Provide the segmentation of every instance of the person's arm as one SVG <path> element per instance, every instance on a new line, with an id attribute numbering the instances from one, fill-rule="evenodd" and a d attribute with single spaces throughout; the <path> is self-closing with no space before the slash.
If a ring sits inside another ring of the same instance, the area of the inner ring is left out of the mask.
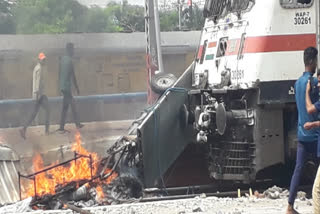
<path id="1" fill-rule="evenodd" d="M 33 72 L 33 99 L 38 99 L 39 92 L 40 86 L 40 71 L 41 73 L 40 69 L 36 66 Z"/>
<path id="2" fill-rule="evenodd" d="M 304 125 L 304 129 L 309 130 L 313 128 L 315 128 L 320 127 L 320 121 L 315 121 L 313 122 L 306 122 Z M 318 101 L 314 104 L 310 104 L 312 105 L 312 112 L 314 108 L 315 110 L 315 112 L 320 112 L 320 101 Z M 306 98 L 307 100 L 307 95 Z M 309 95 L 308 97 L 310 98 Z"/>
<path id="3" fill-rule="evenodd" d="M 306 107 L 308 114 L 311 114 L 316 112 L 320 112 L 320 102 L 318 101 L 314 104 L 312 104 L 310 97 L 310 88 L 311 88 L 310 84 L 310 80 L 309 80 L 306 87 L 306 96 L 305 94 L 306 100 Z M 304 125 L 304 129 L 309 130 L 313 128 L 315 128 L 320 127 L 320 121 L 315 121 L 313 122 L 306 122 Z"/>
<path id="4" fill-rule="evenodd" d="M 304 125 L 304 129 L 309 130 L 313 128 L 315 128 L 320 127 L 320 121 L 316 121 L 314 122 L 306 122 Z"/>
<path id="5" fill-rule="evenodd" d="M 60 55 L 59 60 L 59 67 L 58 82 L 58 86 L 59 86 L 57 90 L 58 94 L 61 94 L 62 92 L 62 71 L 61 67 L 62 69 L 62 58 Z"/>
<path id="6" fill-rule="evenodd" d="M 78 95 L 79 95 L 79 89 L 76 78 L 75 74 L 74 69 L 73 63 L 71 63 L 71 72 L 72 80 L 73 82 Z"/>
<path id="7" fill-rule="evenodd" d="M 315 106 L 315 105 L 312 104 L 310 97 L 310 81 L 309 79 L 306 87 L 305 102 L 306 100 L 306 109 L 309 115 L 310 114 L 317 112 L 317 110 Z"/>

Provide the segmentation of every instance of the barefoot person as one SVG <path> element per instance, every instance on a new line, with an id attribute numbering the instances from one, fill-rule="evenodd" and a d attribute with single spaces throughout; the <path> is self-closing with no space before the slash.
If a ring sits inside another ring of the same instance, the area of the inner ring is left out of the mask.
<path id="1" fill-rule="evenodd" d="M 29 119 L 24 126 L 20 131 L 21 136 L 25 139 L 26 138 L 26 134 L 27 128 L 32 122 L 35 118 L 39 111 L 40 107 L 43 107 L 46 112 L 45 133 L 49 135 L 49 113 L 50 115 L 49 109 L 48 98 L 46 94 L 45 93 L 45 85 L 47 81 L 47 76 L 45 66 L 46 57 L 44 53 L 40 53 L 38 56 L 38 62 L 33 71 L 33 98 L 35 102 L 35 105 L 32 113 Z"/>
<path id="2" fill-rule="evenodd" d="M 306 108 L 305 97 L 306 92 L 306 88 L 308 80 L 311 79 L 314 85 L 318 84 L 317 83 L 317 79 L 313 77 L 314 74 L 317 67 L 317 57 L 318 53 L 317 49 L 313 47 L 310 47 L 304 50 L 304 57 L 305 71 L 301 77 L 296 81 L 295 86 L 295 97 L 298 113 L 298 128 L 297 136 L 298 134 L 297 155 L 296 163 L 294 173 L 291 180 L 289 197 L 288 201 L 287 214 L 294 214 L 298 213 L 294 208 L 294 202 L 297 194 L 297 190 L 299 185 L 302 172 L 302 169 L 306 159 L 307 153 L 311 153 L 315 151 L 318 135 L 317 130 L 308 130 L 304 129 L 304 124 L 308 122 L 312 122 L 317 120 L 317 117 L 314 115 L 309 115 Z M 315 88 L 311 94 L 311 101 L 314 103 L 319 99 L 318 88 Z"/>

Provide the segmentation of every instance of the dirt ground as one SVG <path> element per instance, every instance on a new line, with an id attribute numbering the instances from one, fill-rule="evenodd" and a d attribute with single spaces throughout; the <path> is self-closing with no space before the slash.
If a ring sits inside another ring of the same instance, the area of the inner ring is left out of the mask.
<path id="1" fill-rule="evenodd" d="M 37 153 L 46 154 L 45 161 L 46 162 L 56 161 L 58 152 L 60 154 L 68 150 L 74 139 L 76 131 L 74 124 L 67 124 L 66 127 L 67 132 L 62 134 L 57 132 L 58 126 L 56 125 L 50 127 L 50 135 L 44 135 L 44 126 L 37 126 L 28 128 L 27 133 L 27 138 L 23 139 L 20 135 L 19 130 L 22 128 L 14 128 L 0 129 L 0 143 L 6 144 L 11 148 L 23 159 L 29 158 L 33 156 Z M 117 140 L 119 136 L 126 134 L 128 129 L 132 122 L 129 119 L 124 121 L 117 121 L 99 122 L 85 123 L 83 128 L 79 130 L 80 132 L 84 147 L 91 152 L 95 152 L 99 155 L 104 155 L 107 147 L 113 144 Z"/>

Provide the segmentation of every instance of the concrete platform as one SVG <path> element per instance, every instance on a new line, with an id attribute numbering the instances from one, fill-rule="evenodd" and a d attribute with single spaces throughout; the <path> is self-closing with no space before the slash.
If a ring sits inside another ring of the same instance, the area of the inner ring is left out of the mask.
<path id="1" fill-rule="evenodd" d="M 40 153 L 43 157 L 45 165 L 53 162 L 57 160 L 61 161 L 69 158 L 72 154 L 70 150 L 71 145 L 74 141 L 74 137 L 77 130 L 73 124 L 67 124 L 65 129 L 69 131 L 63 134 L 56 131 L 59 127 L 56 125 L 50 127 L 50 135 L 44 135 L 44 126 L 37 126 L 28 128 L 26 141 L 21 137 L 19 131 L 20 128 L 14 128 L 0 129 L 0 142 L 7 145 L 14 150 L 19 156 L 24 167 L 28 169 L 31 162 L 30 160 L 35 154 Z M 83 146 L 91 152 L 95 152 L 102 157 L 105 153 L 108 147 L 109 147 L 117 140 L 119 136 L 126 134 L 128 129 L 132 122 L 131 120 L 125 120 L 121 121 L 95 122 L 88 123 L 84 123 L 85 126 L 79 130 L 82 138 Z"/>

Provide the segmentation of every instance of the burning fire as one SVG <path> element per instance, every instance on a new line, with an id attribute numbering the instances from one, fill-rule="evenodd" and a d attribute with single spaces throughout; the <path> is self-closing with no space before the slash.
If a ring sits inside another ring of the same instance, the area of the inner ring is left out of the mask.
<path id="1" fill-rule="evenodd" d="M 98 200 L 102 200 L 105 197 L 102 186 L 100 185 L 99 184 L 96 188 L 96 191 Z M 115 179 L 118 175 L 116 172 L 113 172 L 107 179 L 103 180 L 103 183 L 107 185 L 111 183 L 111 181 Z M 111 172 L 111 171 L 112 170 L 107 168 L 104 172 L 104 174 L 107 174 Z"/>
<path id="2" fill-rule="evenodd" d="M 101 185 L 100 185 L 96 187 L 96 190 L 98 199 L 100 199 L 104 198 L 104 193 Z"/>
<path id="3" fill-rule="evenodd" d="M 35 189 L 32 181 L 29 186 L 26 193 L 26 197 L 34 196 L 36 191 L 36 196 L 41 196 L 47 194 L 55 194 L 56 186 L 63 186 L 73 181 L 87 180 L 91 179 L 91 169 L 92 171 L 92 176 L 96 175 L 98 169 L 99 159 L 98 155 L 95 153 L 91 153 L 89 152 L 81 146 L 81 137 L 78 131 L 75 136 L 75 141 L 72 145 L 71 150 L 75 152 L 79 155 L 86 156 L 73 161 L 68 164 L 53 168 L 45 172 L 35 175 L 36 185 Z M 37 172 L 44 169 L 43 161 L 39 153 L 33 159 L 33 171 Z M 96 189 L 99 198 L 103 198 L 104 194 L 103 193 L 102 188 L 99 184 Z M 107 184 L 117 177 L 117 173 L 113 173 L 110 177 L 103 182 Z M 105 172 L 106 173 L 110 172 L 110 169 L 106 169 Z M 89 156 L 91 156 L 92 164 L 90 162 Z M 50 167 L 58 163 L 54 163 L 48 167 Z"/>

